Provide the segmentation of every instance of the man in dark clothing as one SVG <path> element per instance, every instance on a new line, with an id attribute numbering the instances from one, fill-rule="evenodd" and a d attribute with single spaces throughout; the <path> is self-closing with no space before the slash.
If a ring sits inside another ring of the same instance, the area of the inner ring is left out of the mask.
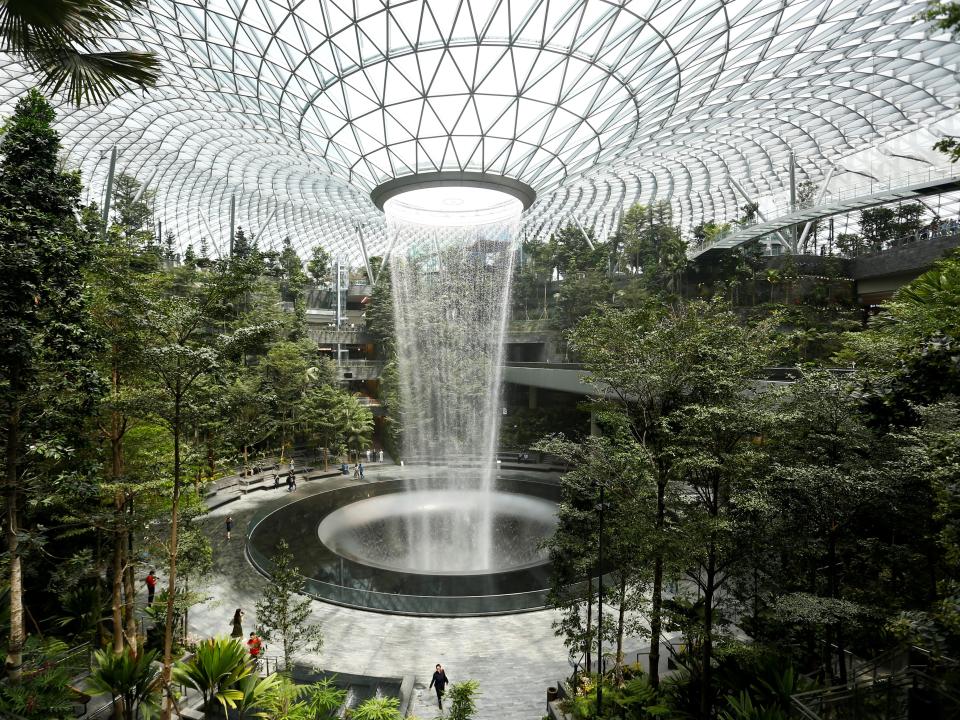
<path id="1" fill-rule="evenodd" d="M 444 670 L 440 664 L 436 664 L 436 668 L 431 680 L 430 687 L 434 687 L 436 691 L 438 699 L 438 706 L 442 711 L 442 695 L 443 697 L 445 687 L 449 681 Z"/>

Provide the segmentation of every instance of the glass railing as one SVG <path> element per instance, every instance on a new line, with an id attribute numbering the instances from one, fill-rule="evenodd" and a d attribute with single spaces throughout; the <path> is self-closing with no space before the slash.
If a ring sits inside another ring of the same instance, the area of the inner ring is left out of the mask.
<path id="1" fill-rule="evenodd" d="M 400 614 L 451 616 L 499 614 L 541 609 L 546 605 L 549 568 L 544 565 L 514 572 L 484 576 L 435 577 L 431 580 L 414 577 L 405 579 L 388 570 L 381 570 L 338 555 L 335 559 L 318 562 L 303 576 L 304 592 L 317 599 L 346 606 Z M 289 506 L 289 500 L 283 499 L 269 504 L 254 514 L 247 526 L 245 548 L 248 559 L 261 574 L 270 577 L 272 562 L 268 554 L 271 543 L 264 543 L 262 536 L 276 537 L 274 524 L 282 522 L 286 528 L 296 528 L 298 520 L 297 516 L 269 517 Z M 484 587 L 491 580 L 509 585 L 518 572 L 530 574 L 540 585 L 531 590 L 484 594 L 469 594 L 473 587 Z M 373 485 L 335 482 L 323 493 L 345 493 L 349 496 L 367 497 L 377 493 L 380 485 L 389 485 L 390 481 Z M 544 497 L 556 497 L 557 483 L 524 478 L 521 483 L 529 494 Z M 304 522 L 312 527 L 317 523 L 316 508 L 311 508 L 310 520 Z M 422 595 L 422 587 L 438 587 L 438 594 Z M 465 588 L 467 594 L 451 595 L 448 588 Z M 391 584 L 400 591 L 386 593 Z M 406 480 L 395 480 L 401 487 Z M 401 592 L 406 585 L 412 592 Z M 375 582 L 381 589 L 372 589 Z"/>
<path id="2" fill-rule="evenodd" d="M 354 586 L 352 582 L 364 582 L 364 580 L 350 577 L 350 562 L 345 560 L 341 564 L 342 582 L 328 582 L 304 576 L 304 592 L 314 598 L 346 606 L 402 614 L 431 615 L 472 615 L 499 614 L 542 609 L 546 604 L 548 589 L 496 595 L 462 596 L 430 596 L 380 592 Z M 258 521 L 252 521 L 247 538 L 246 551 L 251 562 L 258 571 L 268 577 L 273 563 L 248 540 Z"/>

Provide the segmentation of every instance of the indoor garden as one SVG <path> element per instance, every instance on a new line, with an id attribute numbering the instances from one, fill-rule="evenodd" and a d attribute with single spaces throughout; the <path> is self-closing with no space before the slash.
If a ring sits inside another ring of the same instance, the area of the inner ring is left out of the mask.
<path id="1" fill-rule="evenodd" d="M 0 495 L 0 719 L 472 720 L 950 720 L 960 715 L 960 15 L 953 2 L 486 0 L 369 1 L 0 0 L 0 403 L 3 485 Z"/>

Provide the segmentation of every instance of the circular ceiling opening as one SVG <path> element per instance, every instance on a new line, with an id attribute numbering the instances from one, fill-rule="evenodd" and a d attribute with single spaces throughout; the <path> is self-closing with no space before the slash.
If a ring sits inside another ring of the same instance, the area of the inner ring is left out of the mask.
<path id="1" fill-rule="evenodd" d="M 430 187 L 407 191 L 389 198 L 384 204 L 384 211 L 388 218 L 411 224 L 439 226 L 457 226 L 499 223 L 518 218 L 523 210 L 522 201 L 502 191 L 483 188 L 450 186 L 446 187 Z"/>
<path id="2" fill-rule="evenodd" d="M 480 173 L 456 172 L 436 172 L 401 177 L 382 184 L 371 192 L 371 200 L 391 219 L 414 224 L 438 226 L 463 226 L 505 222 L 517 219 L 536 199 L 536 192 L 527 185 L 511 178 Z"/>

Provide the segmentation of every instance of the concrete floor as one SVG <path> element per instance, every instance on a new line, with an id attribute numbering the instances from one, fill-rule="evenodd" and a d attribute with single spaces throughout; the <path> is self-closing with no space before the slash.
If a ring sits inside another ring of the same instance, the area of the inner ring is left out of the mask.
<path id="1" fill-rule="evenodd" d="M 355 610 L 313 601 L 313 620 L 324 630 L 324 650 L 317 656 L 305 655 L 299 659 L 333 671 L 391 677 L 414 674 L 419 698 L 414 701 L 412 713 L 422 719 L 437 717 L 436 695 L 426 688 L 436 663 L 443 663 L 451 682 L 473 679 L 480 683 L 477 720 L 539 720 L 546 712 L 546 688 L 570 673 L 563 641 L 554 635 L 552 625 L 559 615 L 551 610 L 505 616 L 469 618 L 420 618 Z M 214 545 L 214 569 L 201 585 L 212 599 L 191 609 L 189 631 L 194 636 L 229 635 L 231 618 L 236 607 L 245 609 L 244 632 L 248 632 L 256 626 L 255 603 L 267 582 L 247 561 L 243 552 L 246 528 L 255 511 L 321 490 L 337 481 L 326 479 L 300 483 L 297 493 L 289 494 L 284 489 L 253 492 L 212 510 L 203 520 Z M 368 466 L 368 482 L 399 472 L 395 466 Z M 224 519 L 231 514 L 235 523 L 231 541 L 225 540 Z"/>

